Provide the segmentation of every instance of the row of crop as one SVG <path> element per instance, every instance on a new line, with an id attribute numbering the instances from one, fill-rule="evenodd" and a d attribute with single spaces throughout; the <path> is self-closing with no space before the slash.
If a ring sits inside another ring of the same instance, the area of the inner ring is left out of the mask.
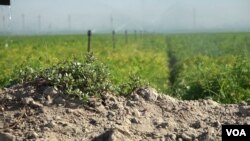
<path id="1" fill-rule="evenodd" d="M 174 95 L 184 99 L 197 99 L 210 97 L 217 101 L 224 103 L 234 103 L 250 99 L 250 64 L 248 55 L 250 52 L 250 34 L 244 33 L 230 34 L 204 34 L 182 35 L 173 35 L 167 37 L 167 44 L 171 51 L 171 56 L 175 58 L 176 62 L 173 66 L 171 74 L 173 78 L 172 91 Z"/>
<path id="2" fill-rule="evenodd" d="M 149 35 L 145 35 L 144 38 L 135 37 L 134 35 L 128 35 L 128 39 L 126 44 L 123 35 L 116 35 L 116 47 L 112 48 L 112 36 L 104 34 L 102 35 L 92 35 L 92 46 L 91 50 L 99 61 L 107 65 L 110 71 L 112 81 L 117 85 L 122 85 L 128 81 L 129 81 L 129 76 L 137 75 L 146 82 L 162 91 L 166 90 L 167 86 L 168 74 L 167 61 L 166 53 L 164 48 L 165 44 L 163 36 Z M 16 37 L 11 37 L 10 47 L 6 48 L 1 43 L 0 54 L 0 83 L 1 87 L 8 85 L 11 78 L 15 77 L 16 74 L 20 73 L 20 69 L 29 72 L 36 70 L 41 70 L 47 68 L 65 60 L 70 60 L 75 59 L 79 61 L 84 59 L 86 53 L 87 41 L 87 36 L 77 35 L 59 35 L 57 36 L 38 36 Z M 0 38 L 3 42 L 5 38 Z"/>

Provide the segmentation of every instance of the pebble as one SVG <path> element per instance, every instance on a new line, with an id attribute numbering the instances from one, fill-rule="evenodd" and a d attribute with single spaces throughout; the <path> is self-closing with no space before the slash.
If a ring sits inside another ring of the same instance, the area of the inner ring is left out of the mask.
<path id="1" fill-rule="evenodd" d="M 214 122 L 214 127 L 221 127 L 221 123 L 219 121 L 215 121 L 217 122 Z"/>
<path id="2" fill-rule="evenodd" d="M 243 101 L 239 103 L 241 104 L 239 105 L 243 106 L 247 106 L 249 104 L 247 102 Z"/>
<path id="3" fill-rule="evenodd" d="M 188 141 L 192 141 L 192 137 L 191 137 L 185 133 L 184 132 L 181 136 L 184 140 Z"/>
<path id="4" fill-rule="evenodd" d="M 171 134 L 170 136 L 172 140 L 176 140 L 176 135 L 175 134 Z"/>
<path id="5" fill-rule="evenodd" d="M 132 107 L 132 105 L 133 107 L 135 103 L 133 101 L 129 100 L 126 102 L 126 106 Z"/>
<path id="6" fill-rule="evenodd" d="M 47 87 L 43 92 L 43 94 L 48 95 L 54 95 L 58 94 L 57 90 L 53 87 Z"/>
<path id="7" fill-rule="evenodd" d="M 131 118 L 130 122 L 131 120 L 131 123 L 133 123 L 139 124 L 141 122 L 136 118 Z"/>
<path id="8" fill-rule="evenodd" d="M 65 112 L 69 114 L 74 112 L 74 110 L 67 108 L 66 108 Z"/>
<path id="9" fill-rule="evenodd" d="M 199 121 L 194 122 L 191 126 L 192 127 L 196 129 L 202 128 L 201 127 L 201 122 Z"/>
<path id="10" fill-rule="evenodd" d="M 29 97 L 26 97 L 22 99 L 22 103 L 25 105 L 27 105 L 34 101 L 33 98 Z"/>
<path id="11" fill-rule="evenodd" d="M 131 97 L 133 101 L 139 101 L 139 99 L 140 99 L 138 94 L 133 94 Z"/>
<path id="12" fill-rule="evenodd" d="M 158 123 L 157 128 L 167 128 L 168 124 L 167 122 L 163 122 L 159 124 Z"/>
<path id="13" fill-rule="evenodd" d="M 49 128 L 47 127 L 45 127 L 41 130 L 45 131 L 49 131 Z"/>
<path id="14" fill-rule="evenodd" d="M 140 113 L 137 109 L 134 109 L 134 111 L 132 113 L 133 116 L 140 117 L 141 114 Z"/>
<path id="15" fill-rule="evenodd" d="M 38 138 L 38 134 L 34 131 L 30 131 L 26 134 L 26 138 L 29 139 L 37 139 Z"/>
<path id="16" fill-rule="evenodd" d="M 116 120 L 116 124 L 121 125 L 122 125 L 123 121 L 121 120 Z"/>
<path id="17" fill-rule="evenodd" d="M 116 115 L 115 112 L 111 111 L 108 111 L 108 116 L 112 116 L 112 117 Z"/>
<path id="18" fill-rule="evenodd" d="M 183 141 L 182 138 L 178 138 L 177 141 Z"/>
<path id="19" fill-rule="evenodd" d="M 69 123 L 64 121 L 59 121 L 58 124 L 60 124 L 64 127 L 69 125 Z"/>
<path id="20" fill-rule="evenodd" d="M 240 115 L 246 116 L 250 116 L 250 106 L 239 106 L 239 112 L 242 114 Z"/>
<path id="21" fill-rule="evenodd" d="M 47 99 L 45 102 L 46 105 L 48 106 L 52 104 L 53 102 L 53 101 L 50 95 L 47 95 L 46 99 Z"/>
<path id="22" fill-rule="evenodd" d="M 111 109 L 115 109 L 115 110 L 119 109 L 119 105 L 117 103 L 113 103 L 115 104 L 111 104 L 113 105 L 109 108 Z"/>
<path id="23" fill-rule="evenodd" d="M 58 97 L 55 99 L 54 98 L 54 103 L 59 105 L 60 104 L 64 104 L 65 103 L 65 99 L 64 99 L 60 96 Z"/>
<path id="24" fill-rule="evenodd" d="M 150 101 L 156 101 L 158 96 L 158 94 L 156 90 L 152 88 L 148 88 L 144 89 L 140 89 L 136 92 L 139 94 L 143 96 L 145 100 Z"/>
<path id="25" fill-rule="evenodd" d="M 31 101 L 30 104 L 33 108 L 42 108 L 43 106 L 43 105 L 37 102 L 33 101 Z"/>
<path id="26" fill-rule="evenodd" d="M 56 125 L 57 124 L 53 121 L 51 121 L 45 126 L 49 128 L 54 128 Z"/>
<path id="27" fill-rule="evenodd" d="M 10 101 L 14 98 L 9 94 L 6 94 L 4 98 L 9 101 Z"/>
<path id="28" fill-rule="evenodd" d="M 89 119 L 89 123 L 93 125 L 97 125 L 97 121 L 95 119 L 91 118 Z"/>

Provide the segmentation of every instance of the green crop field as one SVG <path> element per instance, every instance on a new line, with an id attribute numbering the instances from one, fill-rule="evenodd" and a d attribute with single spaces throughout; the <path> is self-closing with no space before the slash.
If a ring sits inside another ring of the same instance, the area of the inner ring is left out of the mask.
<path id="1" fill-rule="evenodd" d="M 92 48 L 91 50 L 99 61 L 105 63 L 110 70 L 112 82 L 116 84 L 121 84 L 124 82 L 128 81 L 129 76 L 138 75 L 144 80 L 152 86 L 162 91 L 166 91 L 167 87 L 168 77 L 167 58 L 165 46 L 165 41 L 163 36 L 155 36 L 151 35 L 145 36 L 145 40 L 130 34 L 128 37 L 128 43 L 125 42 L 125 37 L 122 35 L 117 35 L 115 48 L 113 48 L 112 35 L 93 35 L 92 40 Z M 0 82 L 1 86 L 8 85 L 9 81 L 19 67 L 24 66 L 28 66 L 32 68 L 46 68 L 63 60 L 72 59 L 83 60 L 87 51 L 87 35 L 61 35 L 59 36 L 38 36 L 16 37 L 11 37 L 11 41 L 9 47 L 5 49 L 4 41 L 4 37 L 0 38 L 1 42 L 0 59 L 1 57 L 0 64 L 1 69 L 0 72 Z"/>
<path id="2" fill-rule="evenodd" d="M 106 65 L 109 71 L 112 84 L 119 85 L 128 82 L 131 77 L 139 76 L 145 83 L 155 88 L 159 91 L 184 99 L 212 98 L 217 101 L 224 103 L 236 103 L 241 101 L 250 99 L 250 33 L 213 33 L 209 34 L 170 34 L 166 35 L 160 34 L 147 34 L 135 36 L 131 34 L 128 35 L 128 41 L 126 44 L 124 35 L 118 33 L 115 37 L 115 46 L 113 49 L 112 36 L 107 34 L 92 35 L 92 46 L 91 50 L 98 61 Z M 23 69 L 31 73 L 37 70 L 43 70 L 66 60 L 84 60 L 87 48 L 87 35 L 52 35 L 50 36 L 13 36 L 8 39 L 8 47 L 4 46 L 8 37 L 0 37 L 0 86 L 5 87 L 10 85 L 13 78 Z"/>
<path id="3" fill-rule="evenodd" d="M 181 35 L 172 35 L 167 37 L 169 53 L 172 58 L 172 62 L 171 81 L 173 84 L 173 94 L 185 99 L 197 99 L 210 97 L 217 101 L 225 103 L 233 103 L 248 99 L 250 98 L 250 64 L 249 60 L 250 46 L 250 33 L 222 33 L 220 34 L 203 34 Z"/>

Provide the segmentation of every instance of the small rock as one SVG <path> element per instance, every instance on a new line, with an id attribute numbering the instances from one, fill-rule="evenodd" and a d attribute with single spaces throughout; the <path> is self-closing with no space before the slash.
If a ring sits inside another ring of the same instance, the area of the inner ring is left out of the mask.
<path id="1" fill-rule="evenodd" d="M 27 139 L 37 139 L 38 138 L 38 134 L 34 131 L 31 131 L 27 133 L 26 136 Z"/>
<path id="2" fill-rule="evenodd" d="M 182 138 L 178 138 L 177 141 L 183 141 Z"/>
<path id="3" fill-rule="evenodd" d="M 15 136 L 11 135 L 12 134 L 0 132 L 0 141 L 15 141 L 16 140 Z"/>
<path id="4" fill-rule="evenodd" d="M 116 129 L 110 129 L 104 133 L 99 136 L 94 138 L 92 141 L 131 141 L 130 134 L 123 130 L 115 128 Z"/>
<path id="5" fill-rule="evenodd" d="M 129 121 L 131 121 L 131 123 L 139 124 L 140 122 L 137 118 L 133 118 Z"/>
<path id="6" fill-rule="evenodd" d="M 215 107 L 219 106 L 219 104 L 211 99 L 208 99 L 207 102 L 207 104 Z"/>
<path id="7" fill-rule="evenodd" d="M 140 112 L 136 109 L 134 109 L 134 111 L 132 113 L 133 116 L 140 117 Z"/>
<path id="8" fill-rule="evenodd" d="M 70 124 L 64 121 L 59 121 L 58 124 L 60 124 L 64 127 L 68 126 Z"/>
<path id="9" fill-rule="evenodd" d="M 108 111 L 108 116 L 112 116 L 112 117 L 116 115 L 116 113 L 112 111 Z"/>
<path id="10" fill-rule="evenodd" d="M 82 127 L 82 132 L 85 133 L 89 132 L 89 131 L 86 127 Z"/>
<path id="11" fill-rule="evenodd" d="M 129 100 L 126 102 L 126 106 L 132 107 L 132 105 L 133 107 L 135 103 L 133 101 Z"/>
<path id="12" fill-rule="evenodd" d="M 50 105 L 54 102 L 53 101 L 50 95 L 47 95 L 45 103 L 45 105 L 49 106 Z"/>
<path id="13" fill-rule="evenodd" d="M 57 104 L 64 104 L 65 103 L 65 99 L 64 99 L 60 96 L 58 97 L 55 99 L 54 98 L 54 103 Z"/>
<path id="14" fill-rule="evenodd" d="M 111 105 L 110 108 L 111 109 L 115 109 L 115 110 L 119 109 L 119 105 L 116 103 L 115 103 Z"/>
<path id="15" fill-rule="evenodd" d="M 13 129 L 8 128 L 3 131 L 9 133 L 13 132 Z"/>
<path id="16" fill-rule="evenodd" d="M 49 128 L 48 127 L 44 127 L 43 129 L 42 127 L 42 131 L 49 131 Z"/>
<path id="17" fill-rule="evenodd" d="M 244 122 L 245 125 L 250 125 L 250 116 L 248 120 L 247 117 Z"/>
<path id="18" fill-rule="evenodd" d="M 250 106 L 239 106 L 239 113 L 244 116 L 250 116 Z"/>
<path id="19" fill-rule="evenodd" d="M 25 97 L 27 98 L 22 99 L 22 102 L 23 104 L 32 106 L 34 108 L 42 108 L 43 106 L 43 105 L 39 103 L 34 101 L 34 99 L 30 97 Z"/>
<path id="20" fill-rule="evenodd" d="M 184 140 L 188 141 L 192 141 L 192 137 L 191 137 L 185 133 L 184 132 L 181 136 Z"/>
<path id="21" fill-rule="evenodd" d="M 152 132 L 154 133 L 150 133 L 149 136 L 153 139 L 157 139 L 161 137 L 160 133 L 156 132 Z"/>
<path id="22" fill-rule="evenodd" d="M 89 99 L 88 104 L 89 106 L 95 108 L 102 105 L 100 100 L 99 102 L 98 99 L 94 98 L 91 99 Z"/>
<path id="23" fill-rule="evenodd" d="M 97 121 L 95 119 L 91 118 L 89 119 L 89 123 L 93 125 L 97 125 Z"/>
<path id="24" fill-rule="evenodd" d="M 173 130 L 178 126 L 176 122 L 173 118 L 169 118 L 167 121 L 168 125 L 167 126 L 169 127 L 166 127 L 170 130 Z"/>
<path id="25" fill-rule="evenodd" d="M 116 120 L 116 124 L 121 125 L 122 125 L 123 121 L 121 120 Z"/>
<path id="26" fill-rule="evenodd" d="M 124 135 L 128 136 L 131 136 L 131 134 L 129 130 L 126 126 L 116 126 L 116 128 L 120 133 L 121 131 Z"/>
<path id="27" fill-rule="evenodd" d="M 10 94 L 6 94 L 4 97 L 4 99 L 9 100 L 9 101 L 13 99 L 13 98 Z"/>
<path id="28" fill-rule="evenodd" d="M 243 106 L 247 106 L 249 104 L 247 102 L 243 101 L 242 102 L 241 101 L 239 105 Z"/>
<path id="29" fill-rule="evenodd" d="M 181 135 L 182 139 L 184 139 L 186 141 L 191 141 L 195 138 L 197 137 L 197 133 L 195 129 L 191 128 L 189 128 L 189 129 L 182 133 Z"/>
<path id="30" fill-rule="evenodd" d="M 27 97 L 22 99 L 22 103 L 25 105 L 27 105 L 34 101 L 34 99 L 30 97 Z"/>
<path id="31" fill-rule="evenodd" d="M 43 105 L 37 102 L 33 101 L 31 101 L 30 104 L 33 108 L 42 108 L 43 106 Z"/>
<path id="32" fill-rule="evenodd" d="M 57 124 L 53 121 L 51 121 L 45 126 L 49 128 L 54 128 L 56 125 Z"/>
<path id="33" fill-rule="evenodd" d="M 116 102 L 116 99 L 112 96 L 110 96 L 109 99 L 109 101 Z"/>
<path id="34" fill-rule="evenodd" d="M 174 134 L 170 134 L 170 138 L 173 140 L 176 140 L 176 135 Z"/>
<path id="35" fill-rule="evenodd" d="M 165 128 L 169 125 L 168 124 L 167 122 L 163 122 L 159 124 L 155 127 L 160 128 Z"/>
<path id="36" fill-rule="evenodd" d="M 54 95 L 58 94 L 57 90 L 53 87 L 47 87 L 43 92 L 43 94 L 48 95 Z"/>
<path id="37" fill-rule="evenodd" d="M 138 94 L 133 94 L 132 96 L 131 94 L 131 99 L 134 101 L 139 101 L 139 97 Z"/>
<path id="38" fill-rule="evenodd" d="M 143 98 L 148 101 L 156 101 L 158 96 L 158 94 L 156 90 L 152 88 L 148 88 L 144 89 L 138 89 L 137 92 L 140 96 L 141 94 Z"/>
<path id="39" fill-rule="evenodd" d="M 221 127 L 221 123 L 219 121 L 215 121 L 217 122 L 214 122 L 214 127 Z"/>
<path id="40" fill-rule="evenodd" d="M 77 108 L 79 105 L 73 102 L 69 102 L 68 104 L 67 102 L 67 106 L 70 108 Z"/>
<path id="41" fill-rule="evenodd" d="M 16 112 L 13 116 L 15 117 L 13 118 L 17 118 L 21 116 L 22 114 L 23 113 L 19 112 L 17 114 Z"/>
<path id="42" fill-rule="evenodd" d="M 215 139 L 214 130 L 214 128 L 209 128 L 207 132 L 201 134 L 198 138 L 198 140 L 212 141 L 216 140 Z"/>
<path id="43" fill-rule="evenodd" d="M 191 127 L 197 129 L 201 128 L 201 122 L 199 121 L 194 122 L 192 125 L 191 123 Z"/>
<path id="44" fill-rule="evenodd" d="M 62 117 L 60 116 L 56 116 L 52 119 L 57 120 L 62 120 Z"/>
<path id="45" fill-rule="evenodd" d="M 69 114 L 74 112 L 74 110 L 68 108 L 64 111 Z"/>
<path id="46" fill-rule="evenodd" d="M 105 111 L 107 111 L 103 105 L 100 105 L 102 106 L 97 106 L 99 107 L 95 108 L 97 112 L 102 113 L 103 114 L 107 112 Z"/>
<path id="47" fill-rule="evenodd" d="M 4 112 L 5 110 L 3 106 L 0 106 L 0 112 Z"/>

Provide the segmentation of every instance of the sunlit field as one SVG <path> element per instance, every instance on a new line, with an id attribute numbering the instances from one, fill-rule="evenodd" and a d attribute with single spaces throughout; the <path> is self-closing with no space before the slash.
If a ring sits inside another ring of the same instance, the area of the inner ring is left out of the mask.
<path id="1" fill-rule="evenodd" d="M 144 81 L 146 85 L 152 86 L 161 92 L 185 99 L 213 98 L 214 100 L 225 103 L 236 103 L 250 98 L 250 64 L 249 60 L 250 46 L 250 33 L 228 33 L 206 34 L 170 34 L 166 35 L 160 34 L 139 34 L 136 36 L 130 33 L 126 42 L 124 34 L 119 33 L 115 37 L 115 46 L 113 47 L 112 35 L 106 34 L 97 34 L 92 36 L 91 51 L 97 59 L 108 67 L 111 79 L 113 84 L 119 85 L 129 80 L 130 76 L 138 76 Z M 1 47 L 0 52 L 0 81 L 1 87 L 9 86 L 10 81 L 21 68 L 26 67 L 30 69 L 45 69 L 62 61 L 67 60 L 83 60 L 87 52 L 87 35 L 52 35 L 50 36 L 12 36 L 6 41 L 7 37 L 0 37 L 0 43 Z M 4 44 L 8 43 L 8 47 Z"/>

